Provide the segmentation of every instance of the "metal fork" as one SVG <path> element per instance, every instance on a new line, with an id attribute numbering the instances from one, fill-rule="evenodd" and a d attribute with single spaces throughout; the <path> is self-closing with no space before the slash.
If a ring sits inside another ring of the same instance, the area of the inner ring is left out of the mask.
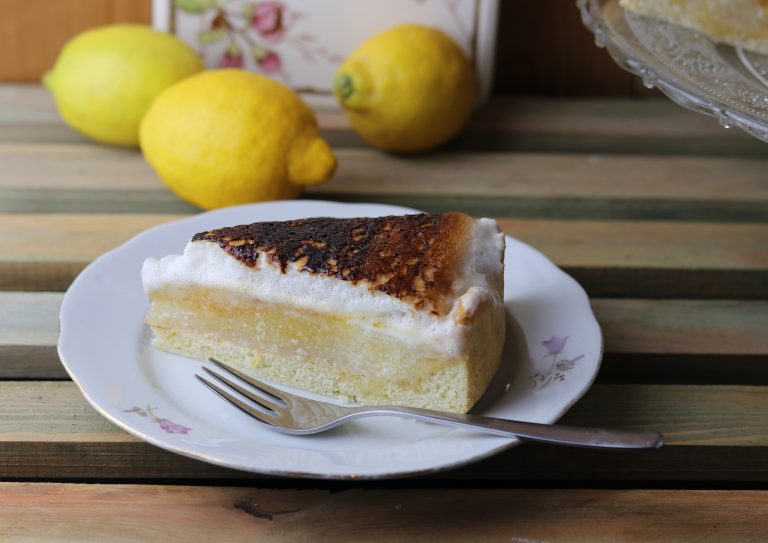
<path id="1" fill-rule="evenodd" d="M 250 385 L 255 390 L 250 390 L 241 384 L 206 367 L 201 367 L 205 372 L 228 389 L 235 391 L 252 402 L 248 403 L 207 379 L 196 374 L 197 379 L 222 398 L 271 429 L 292 435 L 304 435 L 322 432 L 359 418 L 374 416 L 402 416 L 435 423 L 473 429 L 498 435 L 519 437 L 529 440 L 555 444 L 599 448 L 636 449 L 643 448 L 657 448 L 663 445 L 663 437 L 660 433 L 649 431 L 632 431 L 540 424 L 468 414 L 458 414 L 422 409 L 391 406 L 364 407 L 342 406 L 322 401 L 312 400 L 282 391 L 226 365 L 213 358 L 208 360 L 225 372 Z"/>

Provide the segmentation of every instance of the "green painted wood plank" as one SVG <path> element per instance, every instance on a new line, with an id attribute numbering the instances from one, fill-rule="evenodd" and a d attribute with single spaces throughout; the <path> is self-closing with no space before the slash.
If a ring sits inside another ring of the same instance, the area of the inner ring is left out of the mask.
<path id="1" fill-rule="evenodd" d="M 736 224 L 647 221 L 570 221 L 515 219 L 499 219 L 503 231 L 539 249 L 581 282 L 592 296 L 617 297 L 660 297 L 765 299 L 768 295 L 768 224 Z M 0 214 L 0 231 L 14 234 L 0 236 L 0 290 L 57 290 L 65 288 L 78 272 L 94 258 L 149 227 L 178 218 L 184 215 L 84 214 Z"/>
<path id="2" fill-rule="evenodd" d="M 305 197 L 353 202 L 378 201 L 433 211 L 460 210 L 475 215 L 503 217 L 613 220 L 617 219 L 756 222 L 765 221 L 768 211 L 768 183 L 764 183 L 766 161 L 724 158 L 648 157 L 593 155 L 497 153 L 437 153 L 416 158 L 395 157 L 370 150 L 342 149 L 338 150 L 339 170 L 330 182 L 311 189 Z M 0 176 L 0 213 L 190 213 L 197 210 L 174 196 L 160 181 L 138 152 L 95 145 L 0 144 L 0 159 L 5 175 Z"/>
<path id="3" fill-rule="evenodd" d="M 599 382 L 632 383 L 768 384 L 768 333 L 768 302 L 753 301 L 604 299 L 592 299 L 592 305 L 603 330 L 606 356 L 598 378 Z M 64 294 L 52 292 L 0 292 L 0 379 L 58 379 L 67 377 L 56 352 L 59 307 Z"/>
<path id="4" fill-rule="evenodd" d="M 550 480 L 621 479 L 767 481 L 768 477 L 768 387 L 641 385 L 595 385 L 562 421 L 567 424 L 656 429 L 665 433 L 668 444 L 660 450 L 615 452 L 527 445 L 512 450 L 480 464 L 444 474 L 448 478 L 474 477 L 478 480 L 503 480 L 519 478 Z M 248 476 L 195 462 L 166 452 L 139 441 L 108 423 L 91 409 L 71 382 L 0 382 L 0 478 L 79 478 L 90 477 L 113 479 L 160 477 L 235 478 Z"/>
<path id="5" fill-rule="evenodd" d="M 342 202 L 373 202 L 403 206 L 435 213 L 450 211 L 459 211 L 478 217 L 518 218 L 572 220 L 655 220 L 701 222 L 768 222 L 768 204 L 761 202 L 714 202 L 604 199 L 599 197 L 583 198 L 569 198 L 551 197 L 547 198 L 448 196 L 380 195 L 322 193 L 308 195 L 309 199 L 319 196 L 323 199 Z"/>
<path id="6" fill-rule="evenodd" d="M 453 196 L 523 198 L 599 198 L 615 200 L 642 200 L 710 202 L 768 202 L 768 186 L 764 180 L 768 160 L 718 157 L 680 157 L 545 153 L 434 153 L 413 157 L 387 155 L 371 149 L 337 149 L 338 170 L 329 182 L 310 188 L 310 193 L 334 193 L 364 195 Z M 96 145 L 0 144 L 0 157 L 4 174 L 0 179 L 0 189 L 18 189 L 124 191 L 169 192 L 138 152 Z"/>
<path id="7" fill-rule="evenodd" d="M 588 99 L 504 98 L 496 97 L 476 114 L 465 133 L 447 149 L 557 151 L 615 153 L 631 153 L 765 156 L 765 144 L 735 129 L 725 130 L 714 119 L 685 110 L 665 99 Z M 82 136 L 62 126 L 49 93 L 36 85 L 2 85 L 0 89 L 0 142 L 83 142 Z M 322 108 L 319 117 L 324 136 L 336 147 L 361 147 L 366 144 L 350 130 L 342 112 Z"/>
<path id="8" fill-rule="evenodd" d="M 58 319 L 60 306 L 63 295 L 59 293 L 47 292 L 0 292 L 0 378 L 5 379 L 65 378 L 66 374 L 60 361 L 56 349 L 59 326 Z"/>
<path id="9" fill-rule="evenodd" d="M 83 213 L 138 214 L 142 213 L 161 214 L 196 214 L 200 209 L 183 201 L 167 190 L 129 190 L 69 189 L 24 189 L 0 188 L 0 213 L 28 214 L 33 213 Z"/>
<path id="10" fill-rule="evenodd" d="M 512 218 L 619 220 L 650 220 L 730 222 L 768 222 L 768 204 L 761 202 L 717 202 L 634 200 L 616 200 L 597 198 L 551 198 L 440 196 L 357 194 L 319 192 L 305 195 L 303 199 L 316 199 L 349 203 L 370 202 L 403 206 L 435 213 L 450 211 L 459 211 L 478 217 L 484 216 Z M 196 212 L 200 209 L 184 202 L 168 191 L 137 190 L 129 191 L 105 190 L 52 190 L 0 189 L 0 213 L 135 213 L 179 214 Z"/>

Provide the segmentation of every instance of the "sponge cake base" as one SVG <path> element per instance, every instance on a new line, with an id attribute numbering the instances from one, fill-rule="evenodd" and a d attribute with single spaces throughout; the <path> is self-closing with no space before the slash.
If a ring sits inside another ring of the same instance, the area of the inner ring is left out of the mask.
<path id="1" fill-rule="evenodd" d="M 388 334 L 388 324 L 281 305 L 235 295 L 228 289 L 185 285 L 152 293 L 147 320 L 154 334 L 154 345 L 160 349 L 202 360 L 212 356 L 251 376 L 365 405 L 402 405 L 462 413 L 468 411 L 485 391 L 499 364 L 504 334 L 504 321 L 498 318 L 498 307 L 490 299 L 477 305 L 471 315 L 465 314 L 456 326 L 468 335 L 464 350 L 449 358 L 431 342 L 420 342 L 417 336 L 406 341 L 394 334 Z"/>

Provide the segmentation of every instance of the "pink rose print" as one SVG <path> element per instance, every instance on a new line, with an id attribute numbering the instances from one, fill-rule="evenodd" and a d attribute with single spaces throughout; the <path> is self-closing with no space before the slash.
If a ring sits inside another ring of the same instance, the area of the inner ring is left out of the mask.
<path id="1" fill-rule="evenodd" d="M 174 423 L 166 419 L 160 419 L 159 422 L 160 427 L 168 433 L 174 433 L 187 434 L 192 429 L 182 425 Z"/>
<path id="2" fill-rule="evenodd" d="M 223 53 L 220 59 L 218 64 L 219 68 L 242 68 L 244 64 L 244 59 L 241 51 L 235 52 L 228 50 Z"/>
<path id="3" fill-rule="evenodd" d="M 277 72 L 281 70 L 282 65 L 280 57 L 273 51 L 269 51 L 266 55 L 256 60 L 260 68 L 265 72 Z"/>
<path id="4" fill-rule="evenodd" d="M 272 42 L 277 42 L 281 40 L 284 32 L 283 23 L 283 6 L 277 2 L 261 2 L 254 4 L 251 19 L 251 26 L 265 39 Z"/>
<path id="5" fill-rule="evenodd" d="M 290 55 L 286 56 L 285 50 L 292 48 L 299 53 L 306 63 L 324 62 L 336 65 L 343 61 L 343 56 L 326 48 L 315 35 L 307 32 L 295 36 L 295 23 L 308 15 L 278 1 L 245 0 L 241 3 L 228 0 L 173 0 L 178 8 L 188 15 L 200 17 L 201 28 L 197 33 L 196 42 L 207 65 L 213 64 L 220 68 L 233 68 L 259 71 L 289 82 L 289 75 L 284 69 L 284 63 Z"/>
<path id="6" fill-rule="evenodd" d="M 561 353 L 565 347 L 565 346 L 569 337 L 570 336 L 560 337 L 552 335 L 550 339 L 542 342 L 542 344 L 547 350 L 550 356 L 554 356 Z"/>

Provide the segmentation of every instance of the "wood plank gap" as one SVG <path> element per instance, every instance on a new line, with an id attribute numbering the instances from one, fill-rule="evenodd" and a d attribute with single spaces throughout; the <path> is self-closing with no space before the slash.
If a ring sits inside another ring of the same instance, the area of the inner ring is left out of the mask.
<path id="1" fill-rule="evenodd" d="M 740 270 L 736 271 L 704 269 L 694 270 L 659 268 L 636 268 L 590 267 L 561 265 L 562 269 L 580 283 L 590 297 L 614 298 L 683 299 L 732 300 L 764 301 L 768 298 L 768 271 Z"/>
<path id="2" fill-rule="evenodd" d="M 736 488 L 740 485 L 763 485 L 768 483 L 768 447 L 679 445 L 664 447 L 655 451 L 606 451 L 527 444 L 464 467 L 416 479 L 427 482 L 467 483 L 475 485 L 515 483 L 521 481 L 534 486 L 548 482 L 554 486 L 609 485 L 611 481 L 620 481 L 628 486 L 650 484 L 661 486 L 664 481 L 676 482 L 681 486 L 731 485 Z M 0 478 L 7 480 L 50 481 L 73 481 L 88 480 L 106 482 L 133 479 L 145 481 L 157 480 L 193 482 L 211 480 L 218 483 L 274 480 L 268 476 L 229 469 L 186 458 L 142 442 L 129 443 L 119 442 L 106 444 L 74 442 L 47 442 L 5 441 L 0 450 Z M 323 483 L 304 482 L 315 488 Z M 367 484 L 358 479 L 354 485 Z M 376 486 L 382 483 L 373 481 L 368 484 Z"/>
<path id="3" fill-rule="evenodd" d="M 688 385 L 731 385 L 768 386 L 768 355 L 718 355 L 704 354 L 608 353 L 604 355 L 596 382 L 603 384 L 665 384 Z"/>
<path id="4" fill-rule="evenodd" d="M 44 480 L 25 477 L 6 478 L 1 482 L 13 484 L 103 484 L 148 486 L 163 485 L 178 487 L 198 486 L 204 487 L 257 488 L 267 490 L 319 490 L 338 492 L 358 489 L 371 490 L 404 490 L 461 488 L 468 489 L 533 489 L 612 490 L 729 491 L 768 491 L 768 481 L 658 480 L 633 480 L 611 479 L 584 480 L 530 479 L 523 478 L 473 481 L 465 477 L 450 477 L 456 470 L 427 476 L 347 481 L 284 477 L 243 473 L 243 478 L 174 478 L 152 477 L 112 478 L 105 482 L 103 478 L 90 477 L 72 478 L 51 477 Z"/>

